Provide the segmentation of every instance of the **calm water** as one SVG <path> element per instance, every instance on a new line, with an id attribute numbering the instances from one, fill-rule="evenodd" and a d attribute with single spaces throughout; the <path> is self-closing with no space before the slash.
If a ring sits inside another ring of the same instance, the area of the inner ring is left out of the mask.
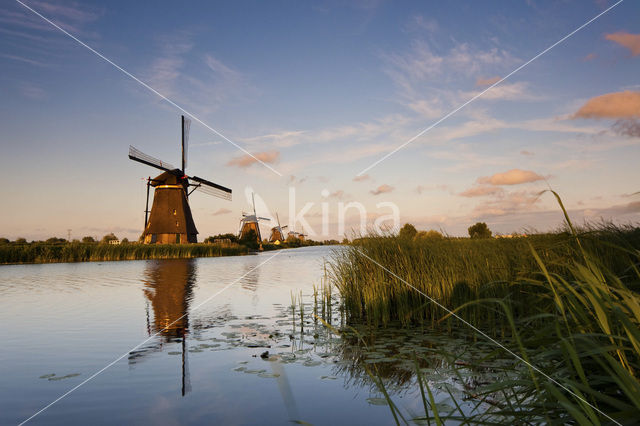
<path id="1" fill-rule="evenodd" d="M 412 384 L 411 363 L 392 358 L 395 354 L 437 346 L 438 336 L 409 336 L 396 331 L 367 350 L 338 337 L 311 317 L 314 285 L 320 285 L 324 275 L 324 260 L 331 252 L 329 246 L 284 250 L 256 269 L 275 252 L 253 256 L 180 260 L 0 266 L 0 320 L 3 328 L 0 355 L 0 424 L 18 424 L 122 355 L 126 356 L 29 422 L 35 424 L 282 424 L 296 420 L 316 424 L 389 424 L 393 422 L 388 406 L 363 369 L 361 364 L 381 366 L 397 403 L 405 413 L 420 413 L 421 402 Z M 298 309 L 294 325 L 291 309 L 292 294 L 301 293 L 307 306 L 302 331 Z M 424 371 L 435 379 L 450 380 L 434 365 Z M 334 312 L 333 323 L 339 326 L 340 312 Z M 447 407 L 443 394 L 439 396 L 443 409 Z M 236 280 L 235 284 L 208 300 Z M 269 350 L 267 359 L 259 356 Z"/>

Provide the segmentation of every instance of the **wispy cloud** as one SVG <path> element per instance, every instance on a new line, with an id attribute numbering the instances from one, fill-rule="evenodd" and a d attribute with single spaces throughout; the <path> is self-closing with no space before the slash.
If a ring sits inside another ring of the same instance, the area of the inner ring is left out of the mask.
<path id="1" fill-rule="evenodd" d="M 499 81 L 501 78 L 500 76 L 497 76 L 488 78 L 483 78 L 481 77 L 477 78 L 475 85 L 479 87 L 484 86 L 489 86 Z"/>
<path id="2" fill-rule="evenodd" d="M 478 178 L 477 182 L 480 184 L 499 185 L 515 185 L 539 181 L 545 178 L 532 171 L 517 169 L 513 169 L 502 173 L 497 173 L 491 176 Z"/>
<path id="3" fill-rule="evenodd" d="M 23 83 L 18 86 L 22 95 L 28 98 L 36 100 L 40 100 L 46 98 L 47 94 L 45 90 L 38 86 L 34 85 L 30 83 Z"/>
<path id="4" fill-rule="evenodd" d="M 358 182 L 369 180 L 371 179 L 370 175 L 368 174 L 362 174 L 364 175 L 355 176 L 353 179 L 353 181 Z"/>
<path id="5" fill-rule="evenodd" d="M 501 187 L 488 185 L 481 186 L 476 186 L 462 192 L 458 195 L 465 197 L 479 197 L 483 196 L 492 195 L 504 192 L 504 191 Z"/>
<path id="6" fill-rule="evenodd" d="M 377 188 L 375 190 L 371 190 L 370 193 L 374 195 L 379 195 L 385 193 L 389 193 L 393 191 L 394 189 L 395 188 L 391 186 L 386 184 L 382 184 L 384 185 L 381 185 Z"/>
<path id="7" fill-rule="evenodd" d="M 239 102 L 255 96 L 258 92 L 249 82 L 243 73 L 235 69 L 210 52 L 201 53 L 197 48 L 195 40 L 195 33 L 191 31 L 177 31 L 170 34 L 165 34 L 158 39 L 159 53 L 143 73 L 150 85 L 166 96 L 186 105 L 202 114 L 213 112 L 228 102 Z"/>
<path id="8" fill-rule="evenodd" d="M 616 133 L 623 136 L 631 137 L 640 138 L 640 120 L 626 119 L 628 120 L 619 120 L 614 123 L 611 129 Z"/>
<path id="9" fill-rule="evenodd" d="M 277 151 L 270 151 L 266 152 L 260 152 L 253 154 L 253 156 L 246 154 L 232 159 L 226 164 L 229 166 L 234 166 L 242 168 L 248 167 L 258 162 L 258 160 L 268 164 L 274 163 L 279 160 L 280 153 Z"/>
<path id="10" fill-rule="evenodd" d="M 221 208 L 216 211 L 212 213 L 213 216 L 224 215 L 232 212 L 232 210 L 225 208 Z"/>
<path id="11" fill-rule="evenodd" d="M 612 41 L 630 50 L 632 56 L 636 56 L 640 55 L 640 34 L 633 34 L 626 32 L 622 31 L 618 32 L 609 34 L 605 34 L 605 39 Z"/>

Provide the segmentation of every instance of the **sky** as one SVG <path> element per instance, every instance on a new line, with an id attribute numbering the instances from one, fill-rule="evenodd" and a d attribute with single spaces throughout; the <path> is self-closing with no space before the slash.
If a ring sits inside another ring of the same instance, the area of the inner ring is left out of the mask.
<path id="1" fill-rule="evenodd" d="M 301 2 L 192 2 L 180 6 L 173 2 L 69 1 L 20 1 L 83 42 L 85 47 L 15 0 L 3 0 L 0 10 L 0 167 L 2 208 L 0 212 L 0 237 L 42 239 L 54 236 L 78 238 L 110 233 L 136 240 L 144 227 L 145 179 L 157 171 L 127 158 L 129 144 L 168 163 L 180 164 L 180 114 L 192 116 L 187 172 L 234 189 L 232 202 L 195 193 L 189 199 L 201 240 L 210 235 L 238 231 L 241 212 L 251 210 L 245 194 L 257 193 L 259 215 L 278 215 L 283 225 L 294 218 L 289 204 L 295 191 L 294 214 L 311 202 L 296 230 L 311 233 L 314 239 L 339 238 L 339 206 L 355 202 L 364 205 L 368 226 L 397 207 L 401 222 L 463 236 L 474 222 L 485 221 L 495 233 L 543 231 L 559 228 L 564 216 L 549 189 L 558 192 L 575 223 L 606 221 L 636 225 L 640 219 L 640 1 L 507 1 L 397 2 L 377 0 Z M 345 233 L 358 226 L 357 208 L 346 213 Z M 565 39 L 575 30 L 605 11 L 603 15 Z M 323 230 L 322 214 L 329 218 Z"/>

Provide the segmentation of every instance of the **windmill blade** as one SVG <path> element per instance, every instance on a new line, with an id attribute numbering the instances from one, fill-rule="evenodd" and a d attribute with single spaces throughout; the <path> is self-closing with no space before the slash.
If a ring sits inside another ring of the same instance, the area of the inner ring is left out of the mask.
<path id="1" fill-rule="evenodd" d="M 191 120 L 183 115 L 182 118 L 182 169 L 184 175 L 187 163 L 188 143 Z"/>
<path id="2" fill-rule="evenodd" d="M 284 225 L 286 226 L 282 226 L 281 229 L 289 228 L 288 227 L 288 225 Z"/>
<path id="3" fill-rule="evenodd" d="M 257 217 L 258 220 L 265 220 L 270 222 L 272 220 L 269 218 L 261 217 Z"/>
<path id="4" fill-rule="evenodd" d="M 132 146 L 130 146 L 129 151 L 129 158 L 135 161 L 169 172 L 175 173 L 175 167 L 168 163 L 146 154 Z"/>
<path id="5" fill-rule="evenodd" d="M 195 189 L 206 194 L 210 195 L 215 196 L 222 199 L 231 200 L 232 190 L 223 186 L 214 183 L 196 176 L 188 178 L 193 181 L 198 182 Z"/>

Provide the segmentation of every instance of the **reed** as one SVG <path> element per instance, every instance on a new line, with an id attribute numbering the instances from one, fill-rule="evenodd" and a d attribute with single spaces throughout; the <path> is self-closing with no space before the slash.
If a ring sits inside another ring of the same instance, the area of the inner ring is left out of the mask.
<path id="1" fill-rule="evenodd" d="M 340 291 L 350 322 L 365 322 L 372 326 L 384 326 L 398 319 L 405 327 L 430 325 L 446 330 L 468 328 L 463 323 L 375 264 L 364 255 L 370 257 L 487 334 L 491 335 L 527 362 L 516 363 L 512 378 L 481 386 L 468 393 L 467 397 L 479 400 L 476 411 L 466 414 L 460 411 L 450 418 L 429 410 L 424 396 L 425 413 L 419 420 L 456 421 L 471 424 L 541 424 L 579 424 L 634 423 L 640 416 L 640 299 L 637 291 L 640 280 L 640 233 L 638 229 L 607 224 L 575 229 L 555 192 L 567 220 L 567 230 L 551 234 L 504 240 L 446 239 L 442 241 L 405 241 L 392 237 L 365 238 L 356 245 L 334 255 L 331 276 Z M 513 356 L 497 346 L 492 355 L 481 360 L 467 359 L 464 363 L 480 370 L 498 359 Z M 418 375 L 419 386 L 424 379 Z"/>
<path id="2" fill-rule="evenodd" d="M 90 243 L 68 243 L 54 244 L 34 242 L 27 244 L 10 244 L 0 245 L 0 264 L 73 262 L 129 260 L 152 259 L 168 259 L 241 255 L 247 253 L 247 248 L 239 245 L 226 246 L 207 244 L 159 245 L 127 244 L 114 245 Z"/>

